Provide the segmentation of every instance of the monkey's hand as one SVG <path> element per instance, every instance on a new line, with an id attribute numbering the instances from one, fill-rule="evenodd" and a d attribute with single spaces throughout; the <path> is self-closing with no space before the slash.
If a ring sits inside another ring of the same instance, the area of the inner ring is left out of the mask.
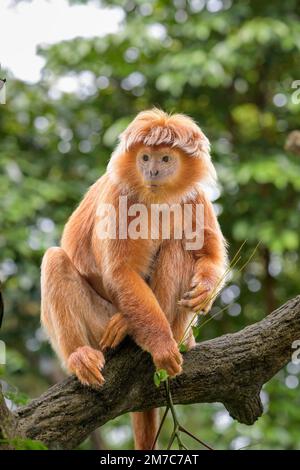
<path id="1" fill-rule="evenodd" d="M 181 373 L 182 369 L 182 364 L 183 360 L 178 348 L 178 346 L 174 339 L 169 345 L 163 342 L 160 346 L 156 347 L 154 352 L 152 352 L 153 361 L 157 369 L 165 369 L 170 377 L 175 376 Z"/>
<path id="2" fill-rule="evenodd" d="M 166 342 L 162 342 L 161 347 L 156 345 L 155 344 L 154 352 L 149 351 L 152 355 L 154 363 L 157 369 L 164 369 L 168 372 L 169 376 L 175 376 L 181 372 L 182 358 L 175 340 L 171 339 L 169 346 L 166 346 Z M 112 317 L 107 326 L 103 336 L 100 342 L 100 348 L 104 351 L 109 348 L 115 348 L 124 339 L 127 334 L 130 334 L 128 321 L 122 313 L 117 313 Z"/>
<path id="3" fill-rule="evenodd" d="M 110 348 L 114 348 L 119 345 L 129 332 L 128 322 L 125 316 L 121 313 L 116 313 L 111 319 L 105 329 L 103 336 L 100 341 L 100 346 L 101 350 L 105 351 L 105 350 Z"/>
<path id="4" fill-rule="evenodd" d="M 82 347 L 78 347 L 69 357 L 67 363 L 68 370 L 72 373 L 74 373 L 82 384 L 99 388 L 105 381 L 101 373 L 102 368 L 104 367 L 105 361 L 104 357 L 101 351 L 96 350 L 87 345 Z"/>
<path id="5" fill-rule="evenodd" d="M 217 282 L 216 280 L 212 280 L 203 276 L 199 277 L 195 275 L 192 281 L 191 290 L 185 293 L 182 299 L 177 303 L 181 306 L 187 309 L 191 310 L 195 312 L 201 311 L 204 313 L 208 313 L 210 310 L 215 299 L 217 292 L 216 286 Z"/>

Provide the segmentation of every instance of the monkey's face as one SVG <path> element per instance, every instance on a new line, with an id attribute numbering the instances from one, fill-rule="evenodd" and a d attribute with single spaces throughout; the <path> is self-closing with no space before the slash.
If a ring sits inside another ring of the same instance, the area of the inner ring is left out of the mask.
<path id="1" fill-rule="evenodd" d="M 122 191 L 136 196 L 139 201 L 154 202 L 160 202 L 181 201 L 189 196 L 199 182 L 208 181 L 215 181 L 216 174 L 209 153 L 209 141 L 192 119 L 184 115 L 179 114 L 169 115 L 158 109 L 140 112 L 138 115 L 121 135 L 119 144 L 113 154 L 108 167 L 108 173 Z"/>
<path id="2" fill-rule="evenodd" d="M 200 159 L 191 157 L 187 155 L 178 148 L 164 145 L 152 146 L 139 145 L 138 147 L 127 155 L 127 165 L 123 166 L 122 178 L 130 186 L 138 190 L 140 199 L 157 202 L 166 202 L 179 199 L 193 188 L 195 184 L 201 180 L 205 170 L 204 162 Z"/>
<path id="3" fill-rule="evenodd" d="M 142 147 L 137 153 L 136 160 L 137 170 L 144 183 L 145 187 L 153 191 L 158 191 L 156 190 L 163 186 L 167 186 L 178 177 L 181 169 L 181 164 L 180 155 L 175 150 L 168 147 Z"/>
<path id="4" fill-rule="evenodd" d="M 205 174 L 206 165 L 204 160 L 186 155 L 180 148 L 163 145 L 146 146 L 140 144 L 133 149 L 118 156 L 110 170 L 111 172 L 113 168 L 115 178 L 133 193 L 137 193 L 140 201 L 163 202 L 173 201 L 179 200 L 193 188 L 197 182 L 199 182 Z"/>

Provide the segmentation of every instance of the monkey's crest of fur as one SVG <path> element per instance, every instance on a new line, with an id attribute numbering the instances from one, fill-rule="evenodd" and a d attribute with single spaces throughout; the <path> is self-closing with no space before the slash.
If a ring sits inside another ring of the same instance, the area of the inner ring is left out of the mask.
<path id="1" fill-rule="evenodd" d="M 210 157 L 210 145 L 209 141 L 197 124 L 189 117 L 183 114 L 168 114 L 161 110 L 155 108 L 140 112 L 120 136 L 119 143 L 112 156 L 108 166 L 108 173 L 114 172 L 114 165 L 122 154 L 129 151 L 135 146 L 139 144 L 147 146 L 153 146 L 164 145 L 180 149 L 188 156 L 205 160 L 207 173 L 205 178 L 212 182 L 216 182 L 216 173 Z"/>

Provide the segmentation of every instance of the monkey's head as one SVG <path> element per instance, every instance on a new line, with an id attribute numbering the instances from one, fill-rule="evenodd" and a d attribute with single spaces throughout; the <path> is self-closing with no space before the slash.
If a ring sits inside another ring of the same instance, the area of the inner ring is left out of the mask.
<path id="1" fill-rule="evenodd" d="M 191 118 L 181 114 L 169 115 L 158 109 L 140 112 L 133 121 L 121 135 L 119 144 L 112 156 L 108 167 L 108 171 L 112 178 L 127 192 L 138 193 L 139 200 L 160 201 L 179 200 L 189 194 L 197 183 L 209 180 L 215 180 L 216 174 L 210 158 L 210 146 L 208 140 L 201 130 Z"/>

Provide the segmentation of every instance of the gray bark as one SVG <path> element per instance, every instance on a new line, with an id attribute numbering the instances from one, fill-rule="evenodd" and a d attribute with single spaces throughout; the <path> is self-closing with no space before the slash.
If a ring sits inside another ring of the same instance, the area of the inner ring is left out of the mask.
<path id="1" fill-rule="evenodd" d="M 16 433 L 16 426 L 17 422 L 15 417 L 9 410 L 6 405 L 4 397 L 2 393 L 2 386 L 0 381 L 0 444 L 0 448 L 4 450 L 6 449 L 8 450 L 13 448 L 11 440 L 15 437 Z"/>
<path id="2" fill-rule="evenodd" d="M 251 426 L 264 410 L 259 397 L 262 386 L 291 360 L 293 341 L 300 339 L 300 296 L 297 296 L 259 322 L 249 326 L 234 334 L 228 334 L 200 344 L 184 355 L 184 366 L 182 375 L 171 381 L 172 396 L 175 404 L 222 402 L 234 419 Z M 104 373 L 106 384 L 98 391 L 81 386 L 73 376 L 52 387 L 41 396 L 15 412 L 14 417 L 17 423 L 17 435 L 43 441 L 49 448 L 73 448 L 81 442 L 95 429 L 118 416 L 131 411 L 139 411 L 166 405 L 165 387 L 156 388 L 153 383 L 153 375 L 154 369 L 149 354 L 141 350 L 131 340 L 127 339 L 116 351 L 108 354 Z"/>

